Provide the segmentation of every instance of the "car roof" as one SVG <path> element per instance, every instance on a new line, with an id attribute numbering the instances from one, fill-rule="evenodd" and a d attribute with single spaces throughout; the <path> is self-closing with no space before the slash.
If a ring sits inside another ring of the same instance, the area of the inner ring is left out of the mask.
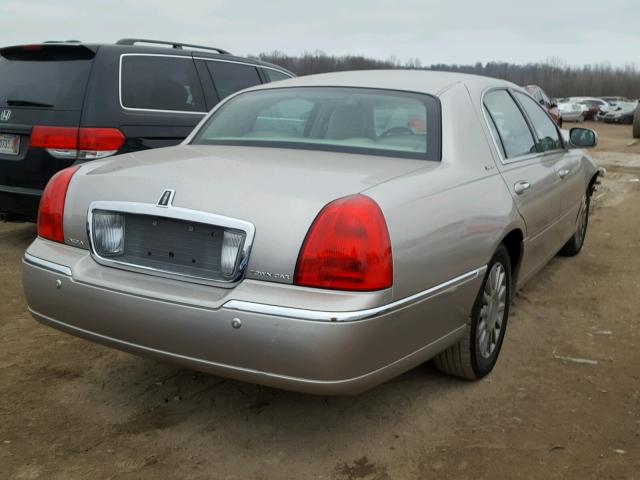
<path id="1" fill-rule="evenodd" d="M 274 84 L 266 84 L 251 88 L 255 90 L 272 88 L 293 87 L 332 86 L 370 88 L 396 90 L 430 94 L 437 96 L 456 84 L 463 84 L 471 91 L 479 93 L 489 88 L 496 87 L 508 87 L 520 89 L 517 85 L 506 81 L 488 77 L 468 74 L 421 70 L 394 69 L 396 70 L 364 70 L 337 72 L 311 75 L 278 81 Z"/>
<path id="2" fill-rule="evenodd" d="M 218 53 L 211 51 L 197 49 L 183 48 L 174 48 L 167 46 L 140 44 L 133 45 L 115 44 L 102 44 L 99 48 L 117 49 L 125 53 L 140 53 L 190 56 L 213 59 L 233 61 L 272 68 L 294 75 L 286 69 L 277 65 L 262 61 L 258 59 L 237 56 L 227 53 Z"/>
<path id="3" fill-rule="evenodd" d="M 211 50 L 207 50 L 191 48 L 174 48 L 168 45 L 156 45 L 144 43 L 134 44 L 105 43 L 103 44 L 74 41 L 50 41 L 37 44 L 17 45 L 5 48 L 17 48 L 27 46 L 39 45 L 46 46 L 59 45 L 67 47 L 71 47 L 86 48 L 96 53 L 100 49 L 115 50 L 125 53 L 135 53 L 158 54 L 182 56 L 189 56 L 193 55 L 199 57 L 239 62 L 276 69 L 295 76 L 295 74 L 280 66 L 253 58 L 241 57 L 228 53 L 218 53 Z"/>

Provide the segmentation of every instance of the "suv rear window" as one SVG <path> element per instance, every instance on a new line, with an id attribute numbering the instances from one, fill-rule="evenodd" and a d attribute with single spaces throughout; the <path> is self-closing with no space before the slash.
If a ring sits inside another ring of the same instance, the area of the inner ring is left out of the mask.
<path id="1" fill-rule="evenodd" d="M 121 102 L 123 107 L 136 109 L 177 111 L 188 112 L 207 112 L 199 80 L 192 57 L 134 54 L 124 54 L 121 58 Z"/>
<path id="2" fill-rule="evenodd" d="M 0 50 L 0 106 L 44 108 L 59 110 L 81 110 L 89 74 L 94 53 L 82 46 L 37 45 L 24 47 L 10 47 Z"/>
<path id="3" fill-rule="evenodd" d="M 222 99 L 238 91 L 261 83 L 261 81 L 256 67 L 244 64 L 218 61 L 207 61 L 206 63 L 213 80 L 220 99 Z"/>
<path id="4" fill-rule="evenodd" d="M 360 88 L 322 87 L 289 87 L 248 92 L 233 98 L 222 106 L 197 133 L 193 143 L 213 145 L 236 145 L 332 151 L 419 159 L 440 160 L 440 117 L 438 99 L 422 94 Z"/>

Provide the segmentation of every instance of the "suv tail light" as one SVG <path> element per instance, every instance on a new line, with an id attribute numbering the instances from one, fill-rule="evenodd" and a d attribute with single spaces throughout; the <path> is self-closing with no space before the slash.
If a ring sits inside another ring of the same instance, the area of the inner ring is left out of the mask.
<path id="1" fill-rule="evenodd" d="M 377 203 L 368 196 L 358 194 L 336 200 L 325 206 L 314 221 L 303 244 L 296 267 L 294 285 L 340 290 L 369 291 L 389 288 L 393 282 L 392 252 L 387 226 L 382 212 Z"/>
<path id="2" fill-rule="evenodd" d="M 44 126 L 34 126 L 31 135 L 30 146 L 36 148 L 45 148 L 49 154 L 56 158 L 67 159 L 94 159 L 103 158 L 115 154 L 124 145 L 125 137 L 118 128 L 87 128 Z"/>
<path id="3" fill-rule="evenodd" d="M 68 187 L 72 177 L 81 166 L 73 166 L 62 170 L 57 173 L 50 179 L 43 192 L 40 202 L 38 214 L 38 235 L 43 238 L 64 244 L 63 220 L 65 203 Z"/>

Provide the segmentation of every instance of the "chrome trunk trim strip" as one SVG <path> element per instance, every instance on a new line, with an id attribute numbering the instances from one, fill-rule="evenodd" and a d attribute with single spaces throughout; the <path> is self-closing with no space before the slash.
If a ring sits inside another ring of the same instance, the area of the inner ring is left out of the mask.
<path id="1" fill-rule="evenodd" d="M 130 202 L 104 201 L 95 201 L 90 204 L 87 216 L 87 235 L 89 240 L 91 257 L 98 263 L 102 265 L 151 275 L 200 284 L 231 288 L 235 286 L 244 279 L 249 257 L 255 234 L 255 227 L 252 223 L 237 219 L 211 213 L 183 208 L 170 205 L 166 207 L 153 204 Z M 93 214 L 94 210 L 102 210 L 134 214 L 138 214 L 201 223 L 245 231 L 245 239 L 239 254 L 238 265 L 235 274 L 227 280 L 220 280 L 205 278 L 119 261 L 115 258 L 106 258 L 99 255 L 94 247 L 93 230 Z"/>
<path id="2" fill-rule="evenodd" d="M 253 313 L 304 320 L 342 322 L 363 320 L 378 316 L 407 307 L 415 303 L 423 301 L 462 285 L 483 275 L 487 267 L 483 266 L 454 278 L 428 289 L 388 304 L 368 309 L 355 311 L 335 312 L 321 311 L 265 304 L 236 300 L 227 301 L 222 308 L 249 313 Z"/>

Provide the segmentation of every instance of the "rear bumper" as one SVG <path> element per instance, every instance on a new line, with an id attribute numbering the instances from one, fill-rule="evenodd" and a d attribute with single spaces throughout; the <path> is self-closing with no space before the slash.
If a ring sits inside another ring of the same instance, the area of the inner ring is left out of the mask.
<path id="1" fill-rule="evenodd" d="M 427 360 L 459 340 L 464 332 L 464 323 L 480 285 L 484 269 L 478 271 L 399 308 L 379 308 L 372 312 L 336 312 L 336 318 L 349 313 L 360 320 L 346 321 L 309 320 L 314 312 L 278 307 L 227 300 L 218 308 L 205 308 L 199 305 L 143 296 L 107 288 L 75 279 L 70 267 L 44 259 L 35 258 L 26 253 L 23 280 L 30 312 L 36 320 L 74 335 L 129 352 L 170 361 L 191 368 L 244 381 L 315 394 L 353 394 L 375 386 Z"/>
<path id="2" fill-rule="evenodd" d="M 7 213 L 19 216 L 29 220 L 36 220 L 40 198 L 42 194 L 42 190 L 27 188 L 17 187 L 6 185 L 0 185 L 0 213 Z"/>

